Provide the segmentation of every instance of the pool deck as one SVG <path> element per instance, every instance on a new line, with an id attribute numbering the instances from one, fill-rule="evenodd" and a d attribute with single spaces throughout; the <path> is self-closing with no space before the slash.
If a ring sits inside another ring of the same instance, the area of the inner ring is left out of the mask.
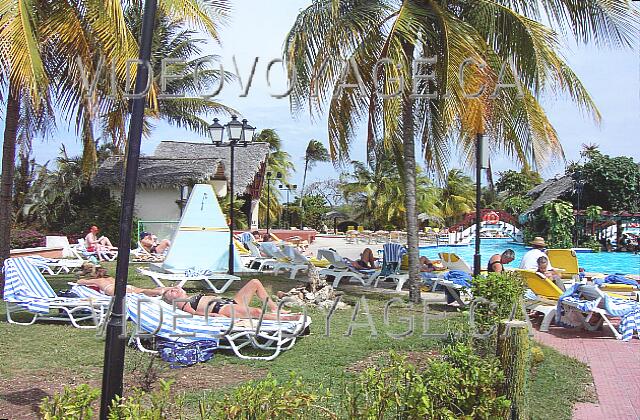
<path id="1" fill-rule="evenodd" d="M 610 420 L 640 420 L 640 341 L 636 334 L 630 342 L 617 341 L 608 331 L 589 332 L 552 326 L 548 333 L 535 330 L 534 337 L 538 342 L 551 347 L 564 354 L 579 360 L 588 365 L 592 371 L 598 403 L 577 403 L 574 407 L 573 420 L 605 419 Z M 340 255 L 352 259 L 358 258 L 363 249 L 367 247 L 371 248 L 375 253 L 382 248 L 382 244 L 349 244 L 342 238 L 317 237 L 315 242 L 308 249 L 315 254 L 318 248 L 334 248 Z M 444 296 L 440 293 L 423 293 L 423 298 L 437 299 Z M 385 290 L 392 295 L 396 293 L 392 290 Z M 408 291 L 402 291 L 403 295 Z"/>

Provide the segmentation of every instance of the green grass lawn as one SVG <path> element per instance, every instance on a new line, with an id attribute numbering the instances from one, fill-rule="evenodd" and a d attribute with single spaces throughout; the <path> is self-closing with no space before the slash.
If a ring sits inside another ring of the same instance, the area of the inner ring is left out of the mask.
<path id="1" fill-rule="evenodd" d="M 294 348 L 283 353 L 273 361 L 248 361 L 237 358 L 230 352 L 220 351 L 204 367 L 169 370 L 164 362 L 154 363 L 164 378 L 174 378 L 190 403 L 202 398 L 215 398 L 236 384 L 252 378 L 259 379 L 269 374 L 279 379 L 288 379 L 293 372 L 312 388 L 327 388 L 332 391 L 335 405 L 339 404 L 340 392 L 354 374 L 352 368 L 360 361 L 368 359 L 373 363 L 392 350 L 401 353 L 411 352 L 418 357 L 441 348 L 445 341 L 423 337 L 423 307 L 408 308 L 398 305 L 391 309 L 388 326 L 384 321 L 384 308 L 387 297 L 376 293 L 366 293 L 367 305 L 377 333 L 374 337 L 367 321 L 364 307 L 360 307 L 355 322 L 362 324 L 355 327 L 352 336 L 346 336 L 354 311 L 354 303 L 360 299 L 359 293 L 347 292 L 343 300 L 351 304 L 351 309 L 337 311 L 329 320 L 330 333 L 326 335 L 326 312 L 318 309 L 310 309 L 309 314 L 313 321 L 311 334 L 298 340 Z M 61 378 L 72 376 L 97 386 L 100 382 L 104 344 L 92 330 L 77 330 L 68 325 L 39 323 L 31 326 L 18 326 L 0 322 L 0 334 L 3 344 L 0 348 L 0 377 L 8 380 L 30 375 L 42 375 L 44 380 L 54 373 Z M 547 419 L 570 419 L 573 402 L 587 399 L 586 386 L 592 382 L 587 367 L 546 347 L 544 360 L 530 377 L 532 418 Z M 429 333 L 456 332 L 458 315 L 455 311 L 446 313 L 446 318 L 429 320 Z M 132 348 L 127 348 L 127 371 L 141 371 L 141 365 L 149 361 L 149 357 Z M 262 281 L 270 291 L 287 290 L 297 283 L 263 275 Z M 415 317 L 414 333 L 403 339 L 393 338 L 389 335 L 407 330 L 407 322 L 400 317 Z M 130 270 L 130 284 L 152 288 L 152 282 Z M 65 289 L 71 277 L 58 277 L 49 279 L 53 289 Z M 207 384 L 207 378 L 188 379 L 195 374 L 210 375 L 220 372 L 222 377 Z M 442 307 L 435 306 L 428 309 L 428 316 L 442 317 Z M 0 321 L 7 320 L 3 306 L 0 310 Z M 232 379 L 235 375 L 237 380 L 224 387 L 226 379 Z M 237 286 L 231 288 L 225 295 L 232 295 Z M 113 264 L 108 264 L 108 269 L 113 270 Z M 3 399 L 0 393 L 0 408 Z"/>

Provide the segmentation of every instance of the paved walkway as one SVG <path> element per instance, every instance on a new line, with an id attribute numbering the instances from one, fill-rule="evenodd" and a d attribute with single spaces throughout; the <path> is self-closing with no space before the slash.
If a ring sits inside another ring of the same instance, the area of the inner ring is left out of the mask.
<path id="1" fill-rule="evenodd" d="M 535 337 L 539 342 L 552 347 L 564 354 L 575 358 L 590 366 L 599 400 L 597 404 L 587 403 L 579 403 L 574 407 L 573 420 L 591 420 L 600 419 L 615 420 L 640 419 L 640 341 L 635 337 L 629 342 L 622 342 L 615 339 L 610 333 L 601 331 L 595 332 L 578 331 L 559 327 L 552 327 L 548 333 L 535 331 Z"/>

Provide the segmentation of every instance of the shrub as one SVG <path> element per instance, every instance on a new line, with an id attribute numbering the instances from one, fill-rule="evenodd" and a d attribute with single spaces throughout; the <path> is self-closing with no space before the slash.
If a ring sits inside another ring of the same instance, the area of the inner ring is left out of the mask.
<path id="1" fill-rule="evenodd" d="M 83 384 L 75 388 L 65 387 L 63 393 L 54 395 L 53 398 L 45 398 L 40 406 L 40 415 L 46 420 L 89 419 L 93 419 L 93 410 L 91 406 L 94 401 L 99 397 L 100 391 L 85 384 Z"/>
<path id="2" fill-rule="evenodd" d="M 19 230 L 11 229 L 11 236 L 10 245 L 12 249 L 29 248 L 44 246 L 45 244 L 45 235 L 35 230 L 29 229 Z"/>
<path id="3" fill-rule="evenodd" d="M 474 299 L 481 298 L 488 300 L 491 304 L 480 304 L 475 307 L 474 318 L 478 331 L 483 332 L 487 331 L 498 324 L 501 320 L 509 318 L 515 305 L 519 304 L 520 300 L 524 293 L 524 287 L 522 279 L 517 273 L 509 272 L 501 273 L 488 273 L 485 277 L 484 275 L 476 276 L 472 282 L 472 292 Z M 520 315 L 517 311 L 516 315 Z"/>
<path id="4" fill-rule="evenodd" d="M 496 358 L 484 359 L 474 354 L 470 346 L 459 345 L 446 347 L 442 357 L 434 359 L 428 362 L 425 370 L 421 372 L 402 358 L 392 355 L 391 362 L 382 367 L 369 368 L 362 373 L 352 387 L 344 393 L 348 419 L 370 419 L 387 418 L 410 419 L 456 419 L 460 418 L 481 419 L 506 418 L 511 402 L 499 393 L 504 379 Z"/>

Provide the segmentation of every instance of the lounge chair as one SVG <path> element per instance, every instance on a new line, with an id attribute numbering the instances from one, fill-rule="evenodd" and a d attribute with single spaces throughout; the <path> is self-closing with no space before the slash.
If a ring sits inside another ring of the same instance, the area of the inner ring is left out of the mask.
<path id="1" fill-rule="evenodd" d="M 386 281 L 391 279 L 396 285 L 396 291 L 400 291 L 410 276 L 405 272 L 401 272 L 400 267 L 403 256 L 407 253 L 407 249 L 402 245 L 398 243 L 388 243 L 383 245 L 383 261 L 380 274 L 375 278 L 374 287 L 378 287 L 379 281 L 382 280 Z"/>
<path id="2" fill-rule="evenodd" d="M 78 243 L 73 247 L 71 249 L 75 257 L 81 259 L 86 260 L 91 262 L 102 261 L 114 261 L 117 257 L 117 251 L 95 251 L 91 252 L 87 250 L 86 245 L 84 239 L 78 239 Z"/>
<path id="3" fill-rule="evenodd" d="M 456 270 L 465 272 L 473 275 L 473 270 L 469 264 L 456 254 L 454 253 L 442 252 L 438 254 L 441 261 L 446 270 Z"/>
<path id="4" fill-rule="evenodd" d="M 277 259 L 263 256 L 257 243 L 253 241 L 246 243 L 248 247 L 252 258 L 248 265 L 249 268 L 260 271 L 264 271 L 268 269 L 272 269 L 274 265 L 278 262 Z"/>
<path id="5" fill-rule="evenodd" d="M 318 250 L 317 258 L 325 259 L 329 262 L 330 266 L 319 271 L 319 274 L 329 277 L 333 277 L 333 287 L 337 288 L 342 279 L 349 279 L 350 282 L 358 282 L 365 286 L 370 286 L 380 273 L 380 270 L 357 270 L 335 251 L 322 248 Z"/>
<path id="6" fill-rule="evenodd" d="M 30 325 L 39 320 L 50 320 L 71 322 L 75 328 L 95 328 L 103 322 L 105 313 L 110 303 L 110 299 L 63 298 L 58 297 L 37 267 L 26 258 L 7 258 L 4 263 L 5 284 L 4 289 L 4 299 L 6 306 L 8 322 L 21 325 Z M 32 314 L 31 322 L 22 322 L 14 320 L 12 315 L 19 312 L 28 312 Z M 92 325 L 79 325 L 84 321 L 91 321 Z"/>
<path id="7" fill-rule="evenodd" d="M 175 286 L 182 287 L 188 282 L 193 281 L 200 281 L 208 288 L 216 293 L 224 293 L 234 281 L 240 280 L 240 277 L 233 275 L 222 273 L 208 272 L 210 271 L 199 272 L 196 270 L 187 270 L 182 273 L 172 273 L 160 272 L 142 268 L 137 268 L 138 272 L 151 278 L 154 283 L 159 287 L 166 287 L 165 282 L 172 282 Z M 221 287 L 217 287 L 213 282 L 217 281 L 225 281 Z"/>
<path id="8" fill-rule="evenodd" d="M 273 267 L 273 274 L 276 275 L 282 270 L 290 272 L 289 278 L 294 279 L 298 272 L 307 270 L 308 266 L 307 263 L 294 263 L 290 257 L 283 253 L 281 249 L 272 242 L 262 242 L 260 245 L 261 250 L 269 257 L 277 261 Z"/>
<path id="9" fill-rule="evenodd" d="M 579 281 L 579 268 L 577 256 L 574 250 L 570 249 L 548 249 L 547 254 L 552 267 L 559 269 L 562 279 L 571 279 L 574 281 Z"/>
<path id="10" fill-rule="evenodd" d="M 157 254 L 149 252 L 143 246 L 139 240 L 137 243 L 137 248 L 133 249 L 130 254 L 133 257 L 132 262 L 164 262 L 165 256 L 161 254 Z"/>
<path id="11" fill-rule="evenodd" d="M 85 261 L 77 259 L 52 259 L 36 255 L 24 257 L 29 259 L 43 274 L 53 275 L 68 274 L 72 273 L 81 268 Z"/>
<path id="12" fill-rule="evenodd" d="M 298 321 L 279 321 L 265 320 L 233 319 L 224 317 L 208 317 L 191 315 L 178 309 L 158 299 L 151 298 L 138 294 L 128 294 L 127 299 L 127 313 L 130 320 L 137 325 L 138 330 L 165 338 L 169 340 L 185 343 L 203 340 L 210 340 L 218 344 L 218 348 L 232 350 L 239 358 L 254 360 L 273 360 L 284 350 L 290 349 L 295 343 L 297 339 L 311 324 L 311 319 L 305 315 Z M 267 356 L 260 356 L 243 354 L 242 350 L 248 346 L 254 349 L 269 352 Z M 144 346 L 143 341 L 133 333 L 132 339 L 143 352 L 156 352 Z"/>
<path id="13" fill-rule="evenodd" d="M 612 316 L 619 316 L 613 306 L 635 305 L 638 317 L 640 317 L 640 305 L 636 302 L 620 297 L 608 295 L 593 285 L 574 284 L 571 288 L 564 292 L 551 280 L 532 270 L 518 270 L 526 281 L 527 285 L 535 295 L 527 294 L 525 296 L 527 309 L 542 312 L 544 317 L 539 331 L 548 331 L 552 320 L 561 325 L 566 322 L 560 320 L 561 312 L 566 312 L 566 319 L 575 319 L 579 322 L 579 326 L 590 331 L 599 330 L 604 323 L 619 340 L 624 336 L 618 332 L 609 319 Z M 601 320 L 595 324 L 589 323 L 594 314 L 600 315 Z M 578 316 L 569 316 L 570 313 Z"/>

